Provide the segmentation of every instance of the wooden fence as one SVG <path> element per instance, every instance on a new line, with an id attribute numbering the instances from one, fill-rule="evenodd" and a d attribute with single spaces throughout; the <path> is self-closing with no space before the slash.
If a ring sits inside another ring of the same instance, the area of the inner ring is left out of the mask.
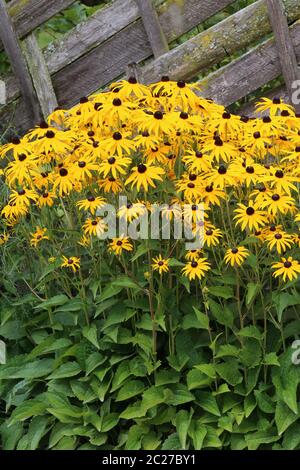
<path id="1" fill-rule="evenodd" d="M 72 4 L 75 0 L 13 0 L 6 5 L 5 0 L 0 0 L 0 51 L 4 47 L 11 61 L 13 74 L 0 78 L 6 82 L 7 104 L 0 109 L 0 122 L 3 126 L 10 122 L 18 129 L 24 130 L 37 123 L 38 119 L 52 111 L 57 104 L 64 107 L 73 106 L 81 97 L 91 93 L 122 76 L 130 63 L 138 64 L 138 77 L 144 83 L 159 80 L 162 75 L 169 75 L 171 79 L 191 79 L 205 73 L 214 66 L 242 50 L 249 50 L 215 72 L 209 74 L 202 80 L 203 94 L 227 106 L 242 98 L 283 74 L 286 87 L 275 92 L 281 95 L 291 96 L 293 82 L 299 78 L 297 62 L 300 57 L 300 9 L 300 0 L 259 0 L 191 38 L 171 50 L 169 44 L 234 2 L 233 0 L 167 0 L 158 6 L 150 0 L 115 0 L 42 51 L 38 47 L 34 30 L 53 16 Z M 264 40 L 273 31 L 274 35 Z"/>

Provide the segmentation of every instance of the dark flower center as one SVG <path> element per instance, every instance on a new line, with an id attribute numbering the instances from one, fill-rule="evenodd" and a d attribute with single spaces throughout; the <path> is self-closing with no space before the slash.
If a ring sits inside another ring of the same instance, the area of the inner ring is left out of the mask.
<path id="1" fill-rule="evenodd" d="M 93 222 L 92 220 L 92 225 L 95 226 L 99 223 L 95 220 Z"/>
<path id="2" fill-rule="evenodd" d="M 131 84 L 137 84 L 137 79 L 134 77 L 132 76 L 128 78 L 128 82 Z"/>
<path id="3" fill-rule="evenodd" d="M 237 254 L 239 250 L 236 248 L 235 248 L 231 250 L 232 254 Z"/>
<path id="4" fill-rule="evenodd" d="M 55 133 L 51 130 L 46 132 L 46 137 L 50 139 L 54 138 L 55 137 Z"/>
<path id="5" fill-rule="evenodd" d="M 87 103 L 89 101 L 87 97 L 86 98 L 85 96 L 81 98 L 80 101 L 81 104 Z"/>
<path id="6" fill-rule="evenodd" d="M 247 167 L 246 168 L 246 172 L 250 174 L 253 174 L 254 172 L 254 168 L 251 166 Z"/>
<path id="7" fill-rule="evenodd" d="M 121 100 L 119 98 L 115 98 L 113 101 L 113 105 L 117 107 L 121 106 L 122 104 Z"/>
<path id="8" fill-rule="evenodd" d="M 287 261 L 284 263 L 284 267 L 287 269 L 291 268 L 292 264 L 291 262 Z"/>
<path id="9" fill-rule="evenodd" d="M 252 216 L 255 212 L 254 208 L 250 207 L 248 207 L 246 211 L 246 212 L 248 216 Z"/>
<path id="10" fill-rule="evenodd" d="M 180 114 L 180 118 L 185 120 L 188 119 L 189 115 L 188 117 L 188 113 L 184 112 L 181 112 Z"/>
<path id="11" fill-rule="evenodd" d="M 194 189 L 195 188 L 195 184 L 190 182 L 190 184 L 189 182 L 187 186 L 189 187 L 187 188 Z"/>
<path id="12" fill-rule="evenodd" d="M 41 129 L 45 129 L 49 128 L 49 125 L 46 123 L 48 122 L 42 121 L 39 126 Z"/>
<path id="13" fill-rule="evenodd" d="M 163 113 L 160 111 L 156 111 L 154 114 L 154 118 L 158 120 L 162 120 L 163 118 Z"/>
<path id="14" fill-rule="evenodd" d="M 18 191 L 18 193 L 21 197 L 22 196 L 26 194 L 26 192 L 23 188 L 23 190 Z"/>
<path id="15" fill-rule="evenodd" d="M 280 197 L 278 194 L 274 194 L 272 197 L 272 200 L 276 202 L 277 201 L 279 201 Z"/>
<path id="16" fill-rule="evenodd" d="M 270 117 L 269 116 L 265 116 L 264 118 L 263 116 L 263 122 L 266 123 L 271 123 L 272 121 Z"/>
<path id="17" fill-rule="evenodd" d="M 195 181 L 197 179 L 197 175 L 193 174 L 190 174 L 189 177 L 190 182 L 191 181 Z"/>
<path id="18" fill-rule="evenodd" d="M 89 137 L 93 137 L 95 134 L 95 132 L 93 131 L 89 131 L 88 134 Z"/>
<path id="19" fill-rule="evenodd" d="M 224 120 L 225 119 L 230 119 L 231 118 L 231 114 L 227 112 L 224 112 L 222 116 Z"/>
<path id="20" fill-rule="evenodd" d="M 117 141 L 122 139 L 122 136 L 120 132 L 115 132 L 113 135 L 113 139 Z"/>
<path id="21" fill-rule="evenodd" d="M 78 165 L 80 168 L 84 168 L 86 166 L 86 162 L 82 161 L 80 161 L 79 160 Z"/>
<path id="22" fill-rule="evenodd" d="M 275 226 L 271 226 L 270 229 L 271 233 L 272 232 L 276 231 L 276 227 Z"/>
<path id="23" fill-rule="evenodd" d="M 71 259 L 68 260 L 68 265 L 71 265 L 75 262 Z"/>
<path id="24" fill-rule="evenodd" d="M 141 174 L 145 173 L 147 170 L 147 169 L 146 165 L 142 164 L 139 164 L 138 167 L 138 172 Z"/>
<path id="25" fill-rule="evenodd" d="M 181 80 L 180 79 L 177 83 L 177 86 L 180 88 L 184 88 L 186 85 L 185 81 Z"/>
<path id="26" fill-rule="evenodd" d="M 21 162 L 26 160 L 27 156 L 25 154 L 20 154 L 22 155 L 19 155 L 18 159 L 20 160 L 18 161 L 22 161 Z"/>
<path id="27" fill-rule="evenodd" d="M 279 178 L 283 178 L 284 176 L 284 174 L 282 170 L 277 170 L 275 174 L 276 177 Z"/>
<path id="28" fill-rule="evenodd" d="M 192 261 L 191 266 L 192 268 L 196 268 L 198 265 L 199 264 L 195 261 Z"/>
<path id="29" fill-rule="evenodd" d="M 281 102 L 280 98 L 276 97 L 274 97 L 273 102 L 273 104 L 281 104 Z"/>
<path id="30" fill-rule="evenodd" d="M 221 146 L 219 147 L 223 146 L 223 142 L 221 138 L 217 137 L 216 139 L 215 137 L 215 145 L 217 146 Z"/>
<path id="31" fill-rule="evenodd" d="M 211 230 L 207 230 L 206 233 L 207 236 L 211 236 L 213 233 L 213 231 Z"/>
<path id="32" fill-rule="evenodd" d="M 281 113 L 281 116 L 284 117 L 288 117 L 290 115 L 289 111 L 285 110 L 284 109 Z"/>
<path id="33" fill-rule="evenodd" d="M 95 201 L 95 197 L 91 196 L 87 198 L 88 200 L 88 202 L 94 202 Z"/>
<path id="34" fill-rule="evenodd" d="M 108 159 L 108 163 L 112 165 L 112 163 L 113 165 L 116 161 L 115 157 L 111 157 Z"/>
<path id="35" fill-rule="evenodd" d="M 159 261 L 158 264 L 159 266 L 163 266 L 164 264 L 164 262 L 163 261 Z"/>
<path id="36" fill-rule="evenodd" d="M 15 145 L 19 145 L 21 142 L 19 138 L 13 138 L 11 142 Z"/>
<path id="37" fill-rule="evenodd" d="M 205 191 L 209 193 L 212 192 L 213 192 L 213 186 L 212 185 L 210 186 L 206 186 Z"/>
<path id="38" fill-rule="evenodd" d="M 218 173 L 221 175 L 223 175 L 227 173 L 227 170 L 225 166 L 223 165 L 221 165 L 218 170 Z"/>
<path id="39" fill-rule="evenodd" d="M 60 176 L 64 177 L 68 175 L 68 170 L 64 168 L 61 168 L 59 172 Z"/>
<path id="40" fill-rule="evenodd" d="M 164 82 L 168 82 L 170 80 L 169 76 L 165 75 L 163 77 L 162 75 L 161 81 Z"/>
<path id="41" fill-rule="evenodd" d="M 253 135 L 253 136 L 255 139 L 259 139 L 261 136 L 260 132 L 255 132 Z"/>
<path id="42" fill-rule="evenodd" d="M 276 234 L 275 235 L 275 239 L 279 240 L 282 239 L 282 235 L 278 233 Z"/>

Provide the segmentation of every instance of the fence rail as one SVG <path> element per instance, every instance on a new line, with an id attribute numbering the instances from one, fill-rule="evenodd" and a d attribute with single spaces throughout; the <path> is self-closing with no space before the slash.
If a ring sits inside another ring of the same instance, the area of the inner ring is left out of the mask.
<path id="1" fill-rule="evenodd" d="M 222 68 L 202 79 L 203 95 L 211 96 L 217 101 L 227 106 L 246 96 L 282 73 L 282 67 L 289 67 L 283 75 L 296 76 L 298 71 L 295 60 L 300 58 L 300 22 L 294 22 L 300 18 L 300 0 L 263 0 L 259 0 L 169 51 L 170 44 L 175 40 L 234 2 L 233 0 L 168 0 L 155 9 L 151 0 L 116 0 L 99 11 L 41 52 L 37 48 L 34 30 L 44 22 L 74 2 L 70 0 L 12 0 L 8 8 L 15 30 L 15 36 L 21 40 L 36 99 L 40 106 L 40 112 L 45 115 L 56 104 L 67 107 L 73 105 L 83 96 L 94 92 L 124 74 L 128 64 L 146 62 L 139 67 L 139 76 L 144 83 L 158 80 L 162 75 L 167 74 L 173 79 L 192 79 L 200 73 L 204 73 L 227 57 L 262 40 L 274 27 L 275 37 L 260 44 Z M 13 123 L 17 128 L 26 129 L 34 124 L 24 95 L 24 91 L 17 76 L 8 75 L 4 77 L 6 83 L 8 104 L 0 110 L 0 120 L 5 123 L 11 120 L 14 112 Z M 286 33 L 280 36 L 273 21 L 283 4 L 286 18 L 281 14 L 281 30 Z M 279 46 L 295 55 L 293 59 L 283 63 L 284 58 Z M 29 52 L 32 47 L 35 51 L 34 56 Z"/>

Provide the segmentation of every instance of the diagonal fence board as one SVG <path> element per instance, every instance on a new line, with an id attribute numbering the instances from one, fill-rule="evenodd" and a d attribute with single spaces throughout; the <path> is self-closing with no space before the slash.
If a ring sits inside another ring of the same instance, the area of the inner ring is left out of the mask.
<path id="1" fill-rule="evenodd" d="M 161 75 L 168 75 L 174 79 L 184 79 L 188 80 L 202 71 L 219 62 L 229 55 L 259 40 L 272 31 L 269 19 L 267 8 L 264 0 L 260 0 L 243 9 L 207 30 L 190 39 L 168 53 L 146 65 L 142 72 L 142 78 L 147 82 L 154 82 L 160 79 Z M 297 20 L 300 16 L 300 2 L 297 0 L 285 0 L 285 6 L 288 19 L 291 22 Z"/>
<path id="2" fill-rule="evenodd" d="M 45 53 L 45 59 L 50 75 L 61 71 L 61 76 L 55 75 L 54 82 L 59 101 L 63 104 L 75 103 L 82 95 L 91 93 L 121 75 L 129 63 L 142 61 L 152 56 L 152 50 L 142 22 L 139 16 L 138 6 L 134 0 L 119 0 L 97 13 L 73 30 L 63 39 L 49 46 Z M 170 0 L 158 9 L 159 18 L 165 35 L 169 43 L 233 2 L 233 0 L 214 0 L 210 5 L 203 8 L 206 4 L 206 0 L 187 0 L 181 4 L 176 0 Z M 8 102 L 19 96 L 18 86 L 13 77 L 6 77 Z M 79 93 L 76 93 L 76 87 L 72 88 L 75 82 L 71 74 L 77 77 L 76 84 Z M 89 66 L 89 72 L 88 77 L 86 71 Z M 85 88 L 85 81 L 84 76 L 86 76 L 86 92 Z M 60 81 L 64 84 L 61 89 Z M 126 30 L 127 37 L 123 37 Z M 115 18 L 117 19 L 114 27 Z M 111 64 L 113 58 L 114 64 Z"/>
<path id="3" fill-rule="evenodd" d="M 8 10 L 19 38 L 22 38 L 29 33 L 58 13 L 73 4 L 76 0 L 12 0 L 8 5 Z M 0 41 L 0 51 L 4 48 Z"/>
<path id="4" fill-rule="evenodd" d="M 129 64 L 141 62 L 151 57 L 153 53 L 135 0 L 116 0 L 66 35 L 63 39 L 48 47 L 44 55 L 60 105 L 67 107 L 77 103 L 80 97 L 92 93 L 123 75 Z M 166 73 L 175 78 L 190 78 L 218 62 L 242 47 L 249 47 L 252 43 L 261 39 L 271 30 L 265 0 L 258 0 L 252 5 L 234 14 L 155 60 L 151 60 L 139 69 L 140 80 L 152 81 L 160 78 L 160 73 Z M 275 48 L 274 41 L 267 41 L 222 69 L 223 77 L 212 74 L 205 80 L 208 86 L 207 93 L 226 105 L 248 94 L 250 90 L 255 89 L 280 75 L 278 60 L 274 55 Z M 209 2 L 196 0 L 169 0 L 158 8 L 159 21 L 169 43 L 234 1 L 222 0 L 214 0 Z M 284 0 L 289 23 L 300 17 L 300 0 Z M 16 102 L 16 125 L 24 129 L 28 126 L 28 120 L 21 99 Z M 17 98 L 20 94 L 16 80 L 11 77 L 7 82 L 9 100 Z M 291 34 L 296 45 L 296 53 L 299 58 L 299 41 L 297 25 L 293 25 Z M 14 105 L 10 104 L 0 111 L 1 119 L 6 120 Z M 259 66 L 251 70 L 251 63 L 259 58 Z M 115 11 L 123 12 L 122 18 L 113 16 Z M 162 63 L 165 67 L 163 72 L 159 71 Z M 185 72 L 188 62 L 191 70 Z"/>
<path id="5" fill-rule="evenodd" d="M 227 106 L 255 91 L 272 80 L 275 79 L 281 75 L 281 65 L 278 56 L 278 51 L 274 39 L 266 41 L 234 61 L 218 70 L 199 82 L 203 86 L 201 94 L 206 97 L 213 97 L 215 101 Z M 300 61 L 300 20 L 290 27 L 291 39 L 297 56 Z"/>

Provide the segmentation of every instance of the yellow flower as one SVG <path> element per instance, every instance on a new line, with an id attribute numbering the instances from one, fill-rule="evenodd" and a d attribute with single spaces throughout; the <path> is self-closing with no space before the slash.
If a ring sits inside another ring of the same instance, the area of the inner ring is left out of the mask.
<path id="1" fill-rule="evenodd" d="M 224 259 L 226 263 L 226 264 L 230 264 L 232 267 L 236 267 L 241 266 L 250 253 L 247 249 L 241 246 L 235 248 L 229 249 L 226 252 Z"/>
<path id="2" fill-rule="evenodd" d="M 46 234 L 47 230 L 47 228 L 40 228 L 38 225 L 35 232 L 30 234 L 32 237 L 30 242 L 31 246 L 35 247 L 43 240 L 49 240 L 49 238 Z"/>
<path id="3" fill-rule="evenodd" d="M 199 258 L 190 262 L 189 261 L 183 269 L 182 268 L 182 273 L 191 280 L 198 278 L 200 279 L 205 276 L 206 272 L 210 270 L 210 264 L 211 263 L 207 262 L 207 258 L 203 257 L 204 258 Z"/>
<path id="4" fill-rule="evenodd" d="M 71 269 L 74 273 L 80 269 L 80 258 L 76 257 L 70 257 L 62 256 L 62 261 L 61 267 L 67 268 Z"/>
<path id="5" fill-rule="evenodd" d="M 299 262 L 291 257 L 286 258 L 282 257 L 280 262 L 272 264 L 272 269 L 276 269 L 273 274 L 274 277 L 282 277 L 284 282 L 288 279 L 288 280 L 292 281 L 293 279 L 297 279 L 298 275 L 300 272 L 300 266 Z"/>
<path id="6" fill-rule="evenodd" d="M 120 256 L 124 250 L 129 252 L 133 250 L 133 246 L 128 237 L 121 237 L 117 238 L 113 238 L 109 245 L 109 250 L 113 252 L 117 255 Z"/>
<path id="7" fill-rule="evenodd" d="M 161 276 L 164 273 L 169 271 L 169 261 L 168 259 L 164 259 L 160 254 L 159 256 L 152 258 L 153 264 L 151 265 L 153 269 L 153 270 L 158 271 Z"/>
<path id="8" fill-rule="evenodd" d="M 126 179 L 125 186 L 131 183 L 131 187 L 136 186 L 138 191 L 143 187 L 143 188 L 147 193 L 149 186 L 155 188 L 154 180 L 163 181 L 161 176 L 166 172 L 162 168 L 150 165 L 146 165 L 142 163 L 133 168 L 130 176 Z"/>
<path id="9" fill-rule="evenodd" d="M 5 232 L 3 233 L 1 233 L 0 236 L 0 246 L 4 245 L 6 242 L 7 244 L 7 242 L 9 238 L 9 234 Z"/>
<path id="10" fill-rule="evenodd" d="M 99 164 L 99 171 L 100 175 L 106 177 L 110 174 L 115 178 L 117 178 L 119 174 L 124 175 L 126 174 L 126 170 L 127 168 L 131 163 L 131 158 L 122 156 L 123 157 L 115 156 L 111 156 L 104 161 Z"/>
<path id="11" fill-rule="evenodd" d="M 99 196 L 95 197 L 94 196 L 90 196 L 85 199 L 79 201 L 75 204 L 79 207 L 80 210 L 90 211 L 90 212 L 93 216 L 97 210 L 105 205 L 106 201 L 105 199 Z"/>
<path id="12" fill-rule="evenodd" d="M 88 218 L 85 222 L 82 228 L 83 228 L 85 235 L 94 236 L 100 236 L 104 233 L 107 228 L 107 226 L 103 220 L 99 217 L 94 217 L 96 218 Z"/>
<path id="13" fill-rule="evenodd" d="M 281 230 L 277 230 L 274 232 L 270 232 L 270 234 L 266 236 L 267 245 L 270 250 L 272 250 L 275 246 L 275 248 L 279 254 L 286 251 L 286 250 L 291 248 L 293 241 L 292 236 L 288 234 Z"/>
<path id="14" fill-rule="evenodd" d="M 267 220 L 266 212 L 259 210 L 259 206 L 251 201 L 250 200 L 248 207 L 243 204 L 238 204 L 238 208 L 234 211 L 237 215 L 234 218 L 234 220 L 237 220 L 236 225 L 240 225 L 243 231 L 248 227 L 251 231 L 253 230 L 257 231 L 262 226 L 266 224 Z"/>

